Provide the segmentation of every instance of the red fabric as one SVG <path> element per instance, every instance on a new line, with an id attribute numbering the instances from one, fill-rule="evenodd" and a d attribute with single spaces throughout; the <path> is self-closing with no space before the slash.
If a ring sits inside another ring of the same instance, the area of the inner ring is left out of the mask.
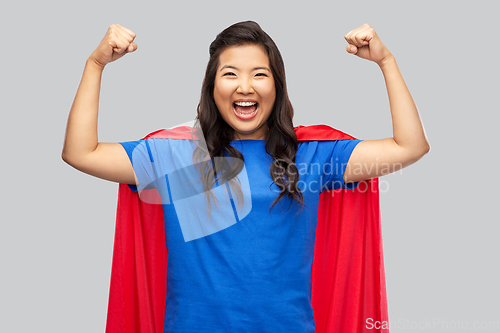
<path id="1" fill-rule="evenodd" d="M 388 316 L 382 244 L 378 182 L 376 178 L 360 183 L 355 190 L 343 189 L 322 192 L 320 199 L 312 272 L 312 303 L 317 333 L 388 332 L 386 328 L 378 328 L 388 323 Z M 106 333 L 163 333 L 168 255 L 165 242 L 162 205 L 146 203 L 125 184 L 119 184 L 119 191 L 107 320 Z M 294 127 L 299 141 L 316 140 L 338 140 L 353 139 L 349 135 L 325 125 Z M 145 138 L 166 138 L 191 139 L 191 127 L 184 126 L 169 130 L 160 130 L 150 133 Z"/>

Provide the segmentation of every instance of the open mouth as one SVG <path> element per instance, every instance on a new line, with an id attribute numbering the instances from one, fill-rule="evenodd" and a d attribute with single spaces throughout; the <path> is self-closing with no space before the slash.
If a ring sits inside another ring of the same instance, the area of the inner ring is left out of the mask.
<path id="1" fill-rule="evenodd" d="M 238 118 L 246 120 L 252 118 L 257 114 L 258 110 L 258 103 L 254 102 L 237 102 L 233 103 L 233 111 Z"/>

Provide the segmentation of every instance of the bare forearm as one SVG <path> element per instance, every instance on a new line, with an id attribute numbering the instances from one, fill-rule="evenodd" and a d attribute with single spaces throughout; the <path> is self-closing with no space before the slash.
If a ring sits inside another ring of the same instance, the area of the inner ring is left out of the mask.
<path id="1" fill-rule="evenodd" d="M 343 177 L 344 182 L 354 182 L 379 177 L 398 170 L 414 163 L 426 154 L 430 148 L 416 106 L 400 72 L 398 65 L 393 55 L 384 45 L 373 28 L 369 24 L 365 24 L 344 35 L 347 42 L 346 51 L 359 57 L 377 63 L 383 72 L 389 99 L 393 128 L 393 137 L 375 140 L 365 140 L 359 143 L 353 151 L 351 155 Z"/>
<path id="2" fill-rule="evenodd" d="M 385 79 L 389 100 L 393 126 L 393 137 L 395 141 L 399 146 L 417 153 L 424 153 L 428 151 L 429 147 L 417 108 L 401 74 L 395 58 L 392 55 L 388 60 L 379 65 L 383 73 Z"/>
<path id="3" fill-rule="evenodd" d="M 100 89 L 102 74 L 104 67 L 97 65 L 93 60 L 89 59 L 86 63 L 80 84 L 69 114 L 68 119 L 62 156 L 64 160 L 78 158 L 95 150 L 98 144 L 98 135 L 97 130 L 99 101 Z"/>

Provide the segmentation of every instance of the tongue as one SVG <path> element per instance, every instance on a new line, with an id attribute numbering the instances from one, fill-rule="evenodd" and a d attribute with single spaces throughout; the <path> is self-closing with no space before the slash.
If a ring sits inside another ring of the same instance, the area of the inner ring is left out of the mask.
<path id="1" fill-rule="evenodd" d="M 256 105 L 248 106 L 241 106 L 235 105 L 235 110 L 240 113 L 249 114 L 255 111 L 256 107 Z"/>

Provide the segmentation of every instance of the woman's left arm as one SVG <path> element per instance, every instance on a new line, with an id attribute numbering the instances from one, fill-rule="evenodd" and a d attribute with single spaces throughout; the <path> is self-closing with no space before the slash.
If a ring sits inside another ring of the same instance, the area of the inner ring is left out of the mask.
<path id="1" fill-rule="evenodd" d="M 416 162 L 430 150 L 430 146 L 428 142 L 415 104 L 397 65 L 395 58 L 383 44 L 373 28 L 369 24 L 365 24 L 343 36 L 349 44 L 346 48 L 347 52 L 354 54 L 360 57 L 377 63 L 383 72 L 388 94 L 393 127 L 393 137 L 379 140 L 365 140 L 359 143 L 354 149 L 347 164 L 343 178 L 345 183 L 370 179 L 394 172 Z"/>

